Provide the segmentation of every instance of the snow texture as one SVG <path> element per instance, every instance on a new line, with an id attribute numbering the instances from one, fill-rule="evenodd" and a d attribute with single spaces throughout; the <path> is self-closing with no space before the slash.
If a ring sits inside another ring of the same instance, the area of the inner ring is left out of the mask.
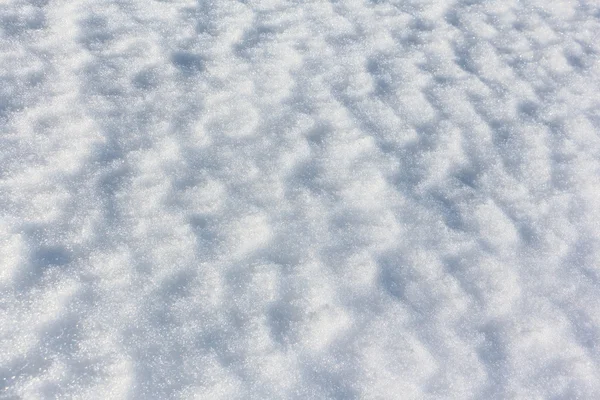
<path id="1" fill-rule="evenodd" d="M 599 399 L 600 391 L 600 3 L 595 0 L 4 0 L 0 5 L 0 399 Z"/>

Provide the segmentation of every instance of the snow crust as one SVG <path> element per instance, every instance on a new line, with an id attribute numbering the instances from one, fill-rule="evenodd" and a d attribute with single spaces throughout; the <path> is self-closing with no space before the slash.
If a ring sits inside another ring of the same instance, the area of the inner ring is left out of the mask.
<path id="1" fill-rule="evenodd" d="M 342 1 L 226 0 L 4 0 L 0 5 L 0 399 L 600 399 L 600 3 L 593 0 L 348 0 Z"/>

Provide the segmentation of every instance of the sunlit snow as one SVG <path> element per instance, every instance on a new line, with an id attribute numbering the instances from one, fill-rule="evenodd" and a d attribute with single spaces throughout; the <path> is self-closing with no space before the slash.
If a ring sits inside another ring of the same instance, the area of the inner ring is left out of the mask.
<path id="1" fill-rule="evenodd" d="M 600 399 L 600 2 L 593 0 L 5 0 L 0 3 L 0 399 Z"/>

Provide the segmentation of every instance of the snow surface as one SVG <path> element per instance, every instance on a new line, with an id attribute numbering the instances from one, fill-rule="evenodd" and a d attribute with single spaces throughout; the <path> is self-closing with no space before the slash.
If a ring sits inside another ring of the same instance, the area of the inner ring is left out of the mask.
<path id="1" fill-rule="evenodd" d="M 325 0 L 303 1 L 281 0 L 3 0 L 0 9 L 0 399 L 599 399 L 600 393 L 600 3 L 595 0 Z"/>

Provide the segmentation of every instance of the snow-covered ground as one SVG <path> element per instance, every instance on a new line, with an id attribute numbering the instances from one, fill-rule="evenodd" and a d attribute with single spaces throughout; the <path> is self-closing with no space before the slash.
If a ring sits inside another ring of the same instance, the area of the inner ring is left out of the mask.
<path id="1" fill-rule="evenodd" d="M 596 0 L 170 0 L 5 0 L 0 3 L 0 399 L 600 399 L 600 3 Z"/>

